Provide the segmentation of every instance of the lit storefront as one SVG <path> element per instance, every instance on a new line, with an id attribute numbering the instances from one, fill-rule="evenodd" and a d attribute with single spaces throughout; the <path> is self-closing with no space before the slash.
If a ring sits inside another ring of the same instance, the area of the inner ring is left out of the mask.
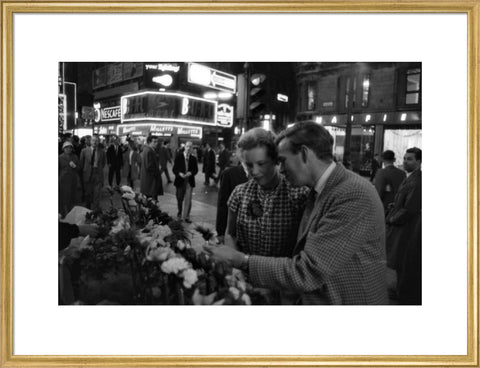
<path id="1" fill-rule="evenodd" d="M 371 161 L 375 153 L 382 152 L 387 149 L 394 151 L 397 159 L 396 165 L 400 165 L 406 149 L 413 147 L 422 148 L 421 112 L 417 111 L 409 111 L 407 112 L 383 112 L 356 114 L 350 115 L 351 123 L 351 145 L 350 143 L 352 168 L 356 171 L 365 174 L 371 170 Z M 333 115 L 319 115 L 314 117 L 314 121 L 325 126 L 334 139 L 334 155 L 337 160 L 342 161 L 345 148 L 345 142 L 347 115 L 331 114 Z"/>

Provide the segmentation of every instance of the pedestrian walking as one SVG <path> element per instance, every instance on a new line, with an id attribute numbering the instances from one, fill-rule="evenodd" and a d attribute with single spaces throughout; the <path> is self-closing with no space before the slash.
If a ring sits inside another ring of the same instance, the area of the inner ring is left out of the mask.
<path id="1" fill-rule="evenodd" d="M 135 187 L 135 183 L 140 177 L 140 173 L 142 162 L 142 158 L 139 152 L 136 144 L 134 140 L 128 140 L 127 158 L 125 163 L 127 174 L 127 183 L 134 191 Z"/>
<path id="2" fill-rule="evenodd" d="M 108 182 L 111 188 L 112 187 L 114 174 L 116 181 L 117 187 L 120 186 L 121 180 L 121 171 L 123 164 L 123 150 L 119 140 L 119 136 L 113 136 L 111 145 L 107 148 L 107 163 L 109 168 L 108 173 Z"/>
<path id="3" fill-rule="evenodd" d="M 159 167 L 159 163 L 157 155 L 155 151 L 158 143 L 158 138 L 151 135 L 147 137 L 146 144 L 142 152 L 142 158 L 140 180 L 140 189 L 141 193 L 150 198 L 157 200 L 157 195 L 163 195 L 163 187 Z"/>
<path id="4" fill-rule="evenodd" d="M 223 143 L 220 143 L 219 145 L 218 160 L 219 172 L 217 176 L 217 181 L 221 176 L 224 170 L 229 166 L 230 162 L 230 154 Z"/>
<path id="5" fill-rule="evenodd" d="M 183 149 L 179 151 L 175 158 L 173 169 L 175 176 L 174 184 L 176 188 L 176 194 L 178 211 L 177 216 L 178 218 L 183 220 L 188 223 L 191 223 L 190 216 L 192 201 L 193 188 L 195 187 L 195 176 L 198 172 L 198 165 L 196 157 L 192 153 L 192 141 L 187 141 Z"/>
<path id="6" fill-rule="evenodd" d="M 215 153 L 210 144 L 206 142 L 206 147 L 203 164 L 203 172 L 205 176 L 204 186 L 209 186 L 210 184 L 210 178 L 215 178 L 216 169 L 215 158 Z"/>
<path id="7" fill-rule="evenodd" d="M 158 154 L 160 166 L 160 172 L 164 174 L 167 180 L 167 184 L 173 183 L 172 182 L 169 172 L 168 167 L 168 163 L 172 164 L 172 156 L 169 145 L 169 141 L 163 141 L 162 143 L 158 145 Z"/>

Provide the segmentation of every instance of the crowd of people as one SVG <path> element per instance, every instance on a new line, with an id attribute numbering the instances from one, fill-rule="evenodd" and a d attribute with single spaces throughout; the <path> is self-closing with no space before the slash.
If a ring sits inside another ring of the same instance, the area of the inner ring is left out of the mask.
<path id="1" fill-rule="evenodd" d="M 128 173 L 128 181 L 133 188 L 136 180 L 140 180 L 140 192 L 155 199 L 163 193 L 162 172 L 168 184 L 172 183 L 167 164 L 172 165 L 178 210 L 177 217 L 187 223 L 191 223 L 192 193 L 196 185 L 195 178 L 199 171 L 199 161 L 203 162 L 204 186 L 210 186 L 210 179 L 219 184 L 216 227 L 220 244 L 204 246 L 210 255 L 244 271 L 254 287 L 266 290 L 272 304 L 389 304 L 393 298 L 399 304 L 419 305 L 422 301 L 421 283 L 421 150 L 414 147 L 406 151 L 403 160 L 403 170 L 394 165 L 396 159 L 393 151 L 387 149 L 381 156 L 381 162 L 371 179 L 362 177 L 345 167 L 333 157 L 333 138 L 322 125 L 307 122 L 297 124 L 276 135 L 259 127 L 244 133 L 238 141 L 236 155 L 239 165 L 230 165 L 230 154 L 221 143 L 216 152 L 209 143 L 195 153 L 192 142 L 188 141 L 173 154 L 167 141 L 159 142 L 157 137 L 149 136 L 141 150 L 131 139 L 123 146 L 114 136 L 107 149 L 94 137 L 85 137 L 85 147 L 78 152 L 70 139 L 61 143 L 63 153 L 59 156 L 60 213 L 64 214 L 75 203 L 73 187 L 81 187 L 87 204 L 98 205 L 98 193 L 103 183 L 103 168 L 108 165 L 108 185 L 120 184 L 119 174 L 123 167 Z M 392 286 L 387 284 L 387 270 L 396 273 L 396 283 Z"/>

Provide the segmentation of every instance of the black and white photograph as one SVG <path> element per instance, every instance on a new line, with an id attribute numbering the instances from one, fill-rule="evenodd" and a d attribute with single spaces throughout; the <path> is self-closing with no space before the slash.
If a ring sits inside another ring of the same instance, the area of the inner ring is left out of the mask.
<path id="1" fill-rule="evenodd" d="M 414 366 L 472 366 L 478 363 L 478 156 L 480 2 L 435 0 L 399 2 L 326 1 L 210 1 L 146 2 L 84 1 L 26 2 L 2 0 L 2 144 L 2 236 L 0 258 L 1 366 L 128 367 L 177 367 Z"/>
<path id="2" fill-rule="evenodd" d="M 58 62 L 58 305 L 422 305 L 422 62 L 181 62 Z"/>

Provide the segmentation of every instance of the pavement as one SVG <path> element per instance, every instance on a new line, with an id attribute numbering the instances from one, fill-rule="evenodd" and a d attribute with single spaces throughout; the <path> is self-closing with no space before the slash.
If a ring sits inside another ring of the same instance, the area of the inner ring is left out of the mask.
<path id="1" fill-rule="evenodd" d="M 210 186 L 204 186 L 204 175 L 202 172 L 202 165 L 199 163 L 199 172 L 196 176 L 196 185 L 193 191 L 192 198 L 192 206 L 190 218 L 193 222 L 205 222 L 215 226 L 216 220 L 218 189 L 213 180 L 210 180 Z M 172 217 L 175 217 L 177 213 L 177 202 L 175 194 L 176 189 L 173 183 L 168 184 L 164 175 L 162 175 L 164 195 L 158 197 L 161 209 Z M 100 205 L 103 209 L 107 209 L 113 204 L 117 208 L 122 208 L 120 193 L 116 192 L 113 194 L 111 203 L 107 188 L 102 191 Z M 134 191 L 139 192 L 140 182 L 138 179 L 135 183 Z M 120 185 L 127 185 L 127 180 L 123 176 Z M 175 178 L 170 167 L 170 179 Z M 105 182 L 107 182 L 108 175 L 106 171 L 105 176 Z M 115 187 L 115 179 L 114 184 Z"/>

